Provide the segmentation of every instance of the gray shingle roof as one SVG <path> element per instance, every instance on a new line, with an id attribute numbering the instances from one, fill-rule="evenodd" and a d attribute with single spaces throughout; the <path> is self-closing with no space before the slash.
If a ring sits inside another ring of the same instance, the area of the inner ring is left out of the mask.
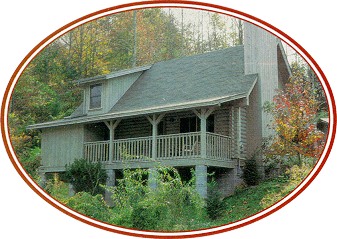
<path id="1" fill-rule="evenodd" d="M 127 69 L 103 75 L 86 78 L 73 81 L 73 83 L 76 83 L 80 85 L 84 85 L 83 84 L 95 82 L 99 80 L 106 80 L 112 78 L 114 78 L 120 76 L 131 74 L 133 73 L 142 71 L 147 70 L 152 66 L 150 65 L 144 65 L 146 66 L 134 67 L 136 68 Z"/>
<path id="2" fill-rule="evenodd" d="M 237 47 L 229 48 L 157 63 L 151 66 L 147 66 L 138 68 L 144 72 L 117 102 L 107 114 L 89 116 L 84 113 L 83 104 L 78 107 L 71 116 L 61 120 L 44 123 L 28 126 L 27 129 L 41 128 L 78 123 L 99 121 L 106 119 L 152 113 L 196 107 L 207 106 L 229 101 L 236 99 L 248 97 L 255 84 L 258 74 L 244 75 L 244 49 L 242 45 Z M 118 76 L 119 72 L 104 76 L 104 78 Z M 122 74 L 130 72 L 132 70 L 122 71 Z M 94 78 L 100 80 L 100 76 Z M 94 80 L 90 78 L 89 81 Z"/>
<path id="3" fill-rule="evenodd" d="M 164 108 L 170 106 L 186 104 L 193 104 L 193 102 L 209 101 L 221 98 L 229 97 L 234 95 L 247 93 L 251 88 L 256 78 L 256 75 L 244 76 L 244 53 L 243 46 L 235 47 L 181 58 L 163 62 L 155 63 L 150 69 L 143 73 L 121 98 L 112 108 L 108 113 L 117 113 L 129 111 L 139 111 L 156 108 Z"/>
<path id="4" fill-rule="evenodd" d="M 84 112 L 84 106 L 83 101 L 80 106 L 68 117 L 66 118 L 72 118 L 84 116 L 86 115 Z"/>

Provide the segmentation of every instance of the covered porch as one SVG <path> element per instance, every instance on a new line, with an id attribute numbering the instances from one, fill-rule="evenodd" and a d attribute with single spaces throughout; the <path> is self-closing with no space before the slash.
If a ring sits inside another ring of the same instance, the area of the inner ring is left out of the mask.
<path id="1" fill-rule="evenodd" d="M 102 122 L 99 127 L 88 126 L 87 140 L 83 143 L 83 157 L 91 162 L 102 162 L 109 168 L 115 169 L 120 168 L 125 168 L 125 163 L 129 167 L 153 167 L 153 161 L 159 161 L 164 165 L 173 166 L 206 165 L 231 168 L 234 168 L 234 160 L 242 150 L 245 133 L 242 129 L 245 121 L 245 112 L 243 108 L 227 104 L 227 105 L 207 107 L 176 112 L 170 112 L 145 115 L 135 118 L 113 119 Z M 95 132 L 101 132 L 101 137 L 93 136 Z"/>
<path id="2" fill-rule="evenodd" d="M 202 142 L 202 132 L 191 132 L 189 133 L 185 133 L 162 135 L 154 137 L 152 136 L 126 139 L 112 140 L 93 142 L 88 142 L 84 143 L 84 158 L 92 162 L 98 162 L 109 163 L 125 161 L 145 161 L 158 160 L 187 159 L 200 158 L 218 160 L 231 160 L 232 151 L 231 142 L 231 137 L 208 132 L 205 133 L 206 138 L 205 142 Z M 202 143 L 206 143 L 206 147 L 202 147 Z"/>

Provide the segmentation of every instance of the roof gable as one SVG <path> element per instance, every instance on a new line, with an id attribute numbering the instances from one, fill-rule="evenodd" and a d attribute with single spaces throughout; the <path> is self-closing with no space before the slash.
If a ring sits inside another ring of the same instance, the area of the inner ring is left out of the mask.
<path id="1" fill-rule="evenodd" d="M 172 111 L 176 110 L 199 107 L 214 105 L 238 99 L 248 98 L 251 91 L 256 83 L 258 75 L 256 74 L 244 75 L 244 50 L 243 46 L 239 46 L 182 58 L 156 63 L 147 69 L 140 68 L 143 73 L 107 113 L 95 115 L 88 115 L 84 114 L 82 104 L 71 116 L 61 120 L 32 125 L 28 126 L 27 129 L 32 129 L 90 122 L 96 122 L 107 119 L 134 116 L 143 114 Z M 102 80 L 100 77 L 88 80 Z M 127 74 L 131 73 L 127 70 Z M 85 84 L 89 82 L 81 82 Z"/>
<path id="2" fill-rule="evenodd" d="M 122 71 L 113 72 L 108 74 L 97 76 L 81 79 L 73 81 L 73 83 L 81 85 L 94 83 L 97 82 L 101 82 L 101 81 L 127 75 L 143 71 L 150 69 L 151 65 L 145 65 L 147 66 L 142 66 L 129 69 L 121 70 Z"/>
<path id="3" fill-rule="evenodd" d="M 243 45 L 237 47 L 229 48 L 211 52 L 185 57 L 163 62 L 156 63 L 138 79 L 112 108 L 108 113 L 114 113 L 130 111 L 139 111 L 154 108 L 164 108 L 168 106 L 187 104 L 195 102 L 205 101 L 245 93 L 251 88 L 252 84 L 251 78 L 243 77 L 244 73 L 244 58 Z"/>

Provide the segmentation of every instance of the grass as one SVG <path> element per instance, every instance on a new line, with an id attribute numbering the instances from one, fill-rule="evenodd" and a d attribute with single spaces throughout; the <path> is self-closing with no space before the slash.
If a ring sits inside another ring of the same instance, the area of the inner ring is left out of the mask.
<path id="1" fill-rule="evenodd" d="M 236 191 L 234 195 L 224 198 L 224 201 L 227 206 L 225 213 L 221 219 L 219 219 L 219 225 L 227 224 L 250 216 L 259 212 L 265 208 L 260 203 L 262 199 L 266 196 L 270 194 L 279 193 L 285 185 L 285 183 L 280 183 L 276 181 L 269 181 L 261 183 L 257 186 L 247 188 Z"/>
<path id="2" fill-rule="evenodd" d="M 240 220 L 255 214 L 263 210 L 267 206 L 261 204 L 262 199 L 270 195 L 278 194 L 286 187 L 287 183 L 279 180 L 272 180 L 270 181 L 263 182 L 256 186 L 250 187 L 242 189 L 237 189 L 233 195 L 224 198 L 223 201 L 226 206 L 222 216 L 215 220 L 211 220 L 206 216 L 200 219 L 202 221 L 196 221 L 195 225 L 191 226 L 188 230 L 200 229 L 205 228 L 213 227 L 228 224 Z"/>

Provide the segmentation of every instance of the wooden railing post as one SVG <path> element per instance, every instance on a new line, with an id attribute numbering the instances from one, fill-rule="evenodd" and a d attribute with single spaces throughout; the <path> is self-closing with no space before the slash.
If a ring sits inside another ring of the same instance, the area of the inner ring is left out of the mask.
<path id="1" fill-rule="evenodd" d="M 199 117 L 201 122 L 200 123 L 201 138 L 200 142 L 201 146 L 201 158 L 206 159 L 207 157 L 207 138 L 206 134 L 207 128 L 206 130 L 207 123 L 207 119 L 211 113 L 215 110 L 215 107 L 211 107 L 209 108 L 203 108 L 199 110 L 193 110 L 195 114 Z"/>
<path id="2" fill-rule="evenodd" d="M 117 119 L 117 120 L 104 121 L 105 125 L 109 128 L 110 135 L 109 136 L 109 163 L 111 163 L 113 159 L 113 148 L 114 134 L 115 130 L 119 123 L 120 123 L 121 119 Z"/>
<path id="3" fill-rule="evenodd" d="M 155 113 L 154 115 L 153 113 L 152 118 L 150 116 L 146 115 L 146 118 L 149 120 L 152 125 L 152 159 L 155 160 L 157 156 L 157 134 L 158 136 L 157 127 L 158 125 L 165 115 L 166 114 L 160 114 L 158 117 Z"/>

